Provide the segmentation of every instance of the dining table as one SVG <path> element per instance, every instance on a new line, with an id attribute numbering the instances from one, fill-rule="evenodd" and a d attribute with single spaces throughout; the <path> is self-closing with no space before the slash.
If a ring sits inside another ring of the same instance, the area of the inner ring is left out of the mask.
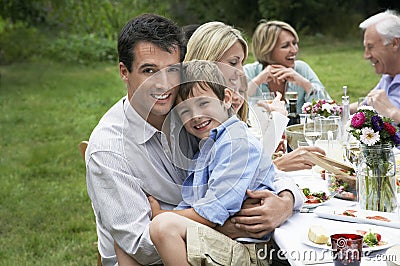
<path id="1" fill-rule="evenodd" d="M 274 256 L 287 261 L 292 265 L 300 266 L 305 265 L 334 265 L 331 247 L 328 245 L 322 245 L 311 242 L 308 237 L 308 232 L 310 227 L 321 226 L 329 232 L 342 233 L 356 232 L 356 230 L 368 231 L 369 230 L 380 233 L 387 244 L 374 248 L 363 250 L 362 254 L 361 265 L 388 265 L 387 261 L 400 262 L 400 254 L 390 255 L 386 255 L 387 250 L 400 244 L 400 227 L 391 225 L 387 226 L 383 223 L 365 223 L 344 221 L 350 219 L 329 219 L 322 217 L 318 210 L 333 210 L 354 209 L 358 210 L 359 206 L 357 201 L 344 200 L 333 197 L 316 207 L 308 207 L 296 212 L 284 223 L 280 227 L 276 228 L 273 234 L 273 239 L 279 248 L 276 250 L 268 250 L 268 256 L 272 256 L 271 252 L 275 252 Z M 325 191 L 329 193 L 328 185 L 326 180 L 322 179 L 320 175 L 316 175 L 311 172 L 314 170 L 303 170 L 294 172 L 280 173 L 293 179 L 296 184 L 301 188 L 308 188 L 312 191 Z M 389 214 L 396 220 L 400 222 L 399 212 Z M 398 203 L 400 197 L 397 197 Z"/>

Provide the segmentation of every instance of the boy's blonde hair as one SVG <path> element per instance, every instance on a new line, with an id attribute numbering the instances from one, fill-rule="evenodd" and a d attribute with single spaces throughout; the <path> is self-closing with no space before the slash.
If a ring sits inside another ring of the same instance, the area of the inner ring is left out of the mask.
<path id="1" fill-rule="evenodd" d="M 210 61 L 202 60 L 191 60 L 193 61 L 184 62 L 182 65 L 182 76 L 181 83 L 179 88 L 178 95 L 183 101 L 193 96 L 193 89 L 197 83 L 203 90 L 211 89 L 215 93 L 219 100 L 223 101 L 225 96 L 225 90 L 226 88 L 224 76 L 216 64 Z"/>

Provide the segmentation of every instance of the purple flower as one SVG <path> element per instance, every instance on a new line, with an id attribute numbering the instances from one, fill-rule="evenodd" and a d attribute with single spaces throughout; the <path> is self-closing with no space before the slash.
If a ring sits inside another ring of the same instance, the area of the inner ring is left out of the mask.
<path id="1" fill-rule="evenodd" d="M 373 127 L 375 131 L 380 131 L 385 128 L 384 127 L 384 126 L 382 118 L 377 115 L 375 115 L 371 117 L 371 122 Z"/>
<path id="2" fill-rule="evenodd" d="M 351 121 L 351 125 L 355 128 L 362 128 L 363 125 L 366 119 L 365 114 L 362 112 L 357 112 L 359 113 L 354 114 Z"/>

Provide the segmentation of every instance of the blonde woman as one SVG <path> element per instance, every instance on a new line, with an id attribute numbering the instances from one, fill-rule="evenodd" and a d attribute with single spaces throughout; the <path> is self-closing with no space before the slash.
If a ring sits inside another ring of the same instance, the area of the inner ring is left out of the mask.
<path id="1" fill-rule="evenodd" d="M 288 91 L 297 92 L 298 97 L 297 108 L 297 112 L 301 114 L 301 107 L 306 102 L 310 102 L 313 98 L 318 99 L 331 99 L 318 77 L 308 64 L 302 60 L 297 60 L 299 38 L 296 31 L 287 23 L 280 21 L 270 21 L 262 20 L 257 27 L 252 38 L 252 47 L 253 53 L 257 61 L 253 63 L 245 65 L 244 70 L 249 81 L 249 90 L 248 94 L 251 96 L 261 94 L 261 92 L 280 92 L 283 96 Z"/>
<path id="2" fill-rule="evenodd" d="M 194 59 L 215 61 L 218 62 L 226 80 L 227 86 L 235 91 L 233 95 L 233 107 L 242 121 L 247 121 L 247 112 L 248 108 L 247 101 L 247 85 L 244 79 L 243 65 L 247 59 L 248 53 L 248 46 L 240 31 L 232 27 L 221 22 L 209 22 L 200 26 L 193 34 L 190 38 L 187 44 L 187 52 L 184 60 L 189 61 Z M 324 154 L 324 151 L 317 147 L 301 147 L 274 160 L 277 169 L 284 171 L 294 171 L 304 169 L 311 169 L 313 164 L 299 155 L 310 151 Z M 263 106 L 273 111 L 284 113 L 285 106 L 279 101 L 280 97 L 278 95 L 272 106 L 265 104 Z"/>

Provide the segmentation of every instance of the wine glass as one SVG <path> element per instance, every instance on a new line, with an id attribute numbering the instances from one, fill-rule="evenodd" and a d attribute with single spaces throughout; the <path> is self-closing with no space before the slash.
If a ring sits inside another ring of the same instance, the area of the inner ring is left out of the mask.
<path id="1" fill-rule="evenodd" d="M 307 142 L 310 146 L 315 146 L 316 141 L 320 139 L 321 139 L 322 133 L 322 126 L 321 119 L 318 117 L 314 117 L 314 118 L 310 116 L 311 117 L 306 117 L 305 120 L 303 127 L 303 133 L 305 138 Z"/>
<path id="2" fill-rule="evenodd" d="M 262 96 L 264 101 L 265 99 L 267 103 L 270 104 L 271 104 L 275 97 L 275 92 L 262 92 Z"/>

